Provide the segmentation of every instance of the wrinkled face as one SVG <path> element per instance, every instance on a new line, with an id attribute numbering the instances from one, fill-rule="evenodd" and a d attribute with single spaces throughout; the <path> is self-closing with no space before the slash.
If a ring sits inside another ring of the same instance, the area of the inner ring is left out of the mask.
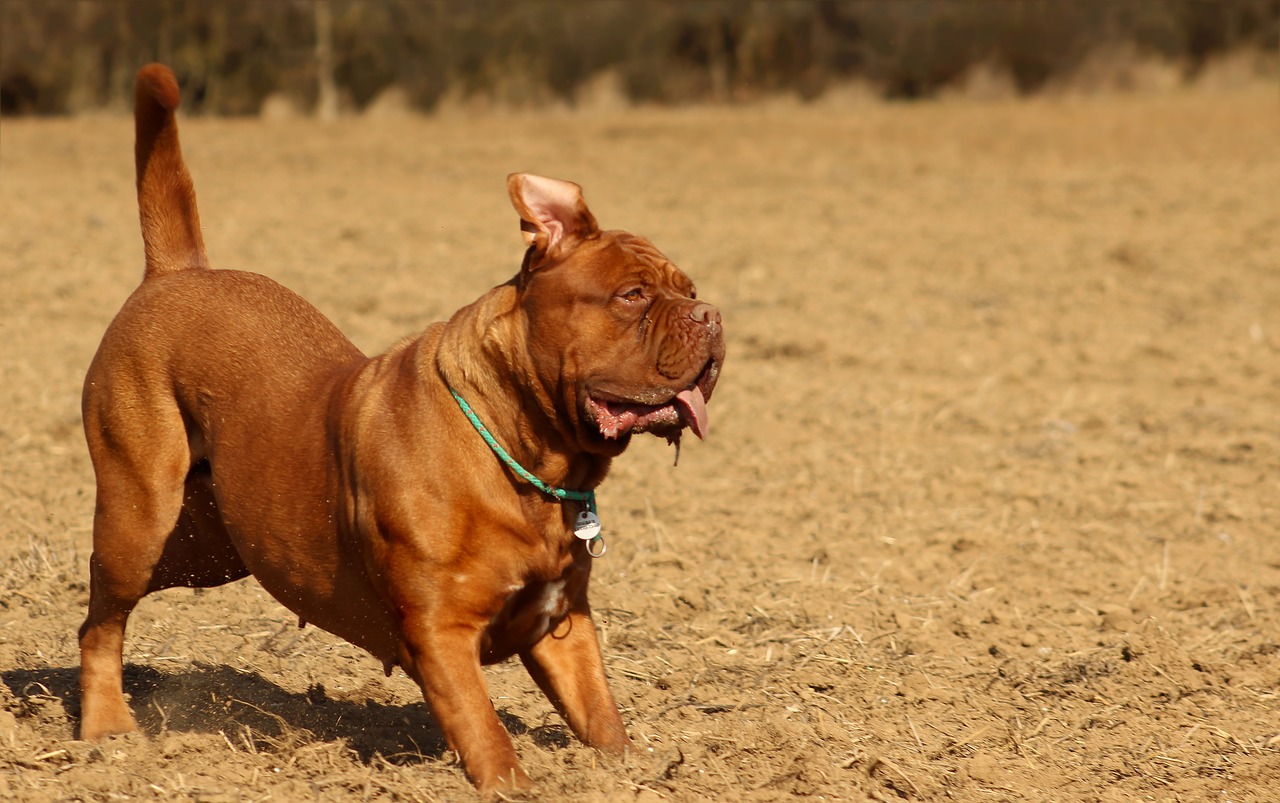
<path id="1" fill-rule="evenodd" d="M 697 299 L 693 282 L 645 239 L 620 231 L 603 231 L 578 241 L 560 258 L 526 272 L 521 283 L 521 303 L 527 324 L 534 370 L 542 386 L 557 399 L 559 415 L 568 416 L 584 447 L 603 453 L 620 453 L 633 433 L 650 432 L 675 441 L 686 426 L 703 438 L 708 427 L 707 403 L 718 377 L 725 352 L 721 319 L 716 308 Z"/>

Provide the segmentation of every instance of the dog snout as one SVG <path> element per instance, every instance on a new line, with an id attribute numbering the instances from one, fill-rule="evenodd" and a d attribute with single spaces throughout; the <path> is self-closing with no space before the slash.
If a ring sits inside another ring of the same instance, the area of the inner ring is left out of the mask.
<path id="1" fill-rule="evenodd" d="M 696 322 L 700 324 L 719 326 L 721 323 L 721 316 L 717 308 L 705 302 L 699 302 L 692 307 L 689 312 L 689 317 Z"/>
<path id="2" fill-rule="evenodd" d="M 719 366 L 723 362 L 725 351 L 722 322 L 719 310 L 709 303 L 698 302 L 688 310 L 689 319 L 694 322 L 695 329 L 707 356 L 707 363 L 703 369 L 704 394 L 708 396 L 715 383 L 715 378 L 719 371 Z"/>

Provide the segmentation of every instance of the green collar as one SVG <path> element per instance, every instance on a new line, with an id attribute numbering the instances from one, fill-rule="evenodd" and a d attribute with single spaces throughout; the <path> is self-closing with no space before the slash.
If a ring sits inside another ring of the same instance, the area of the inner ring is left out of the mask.
<path id="1" fill-rule="evenodd" d="M 545 483 L 522 466 L 502 447 L 479 419 L 468 403 L 456 391 L 449 387 L 450 392 L 468 419 L 483 439 L 504 464 L 517 475 L 545 494 L 561 501 L 568 499 L 585 503 L 585 511 L 579 515 L 579 525 L 575 529 L 575 535 L 588 541 L 588 552 L 595 558 L 605 553 L 604 541 L 600 534 L 595 491 L 575 491 L 557 487 Z"/>

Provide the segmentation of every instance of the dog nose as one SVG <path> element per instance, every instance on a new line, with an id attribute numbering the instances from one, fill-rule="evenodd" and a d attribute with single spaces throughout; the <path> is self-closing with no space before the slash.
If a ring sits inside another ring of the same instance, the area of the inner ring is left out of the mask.
<path id="1" fill-rule="evenodd" d="M 690 309 L 689 314 L 690 318 L 696 322 L 702 324 L 721 324 L 721 317 L 719 311 L 712 305 L 704 302 L 700 302 Z"/>

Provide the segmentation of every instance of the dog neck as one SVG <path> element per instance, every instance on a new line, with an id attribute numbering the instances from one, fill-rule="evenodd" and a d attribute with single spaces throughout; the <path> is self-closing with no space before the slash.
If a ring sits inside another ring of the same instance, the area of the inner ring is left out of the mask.
<path id="1" fill-rule="evenodd" d="M 444 385 L 444 392 L 460 395 L 510 458 L 548 485 L 575 491 L 591 491 L 604 479 L 611 461 L 609 457 L 590 453 L 580 447 L 573 423 L 563 419 L 548 391 L 541 387 L 529 362 L 521 356 L 520 350 L 506 348 L 514 335 L 508 329 L 519 324 L 515 286 L 508 284 L 496 288 L 456 313 L 445 326 L 436 347 L 434 372 Z M 466 361 L 459 355 L 471 355 Z M 461 347 L 469 341 L 472 347 Z"/>

